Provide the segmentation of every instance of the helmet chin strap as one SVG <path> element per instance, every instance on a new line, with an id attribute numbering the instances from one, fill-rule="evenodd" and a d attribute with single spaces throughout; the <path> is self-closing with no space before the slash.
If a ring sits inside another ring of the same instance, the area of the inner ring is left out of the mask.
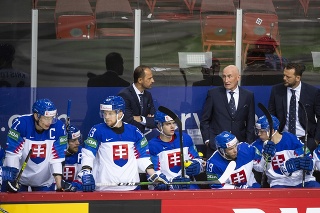
<path id="1" fill-rule="evenodd" d="M 271 137 L 271 138 L 276 134 L 277 130 L 275 130 Z M 267 135 L 268 137 L 268 139 L 270 134 L 268 130 Z"/>
<path id="2" fill-rule="evenodd" d="M 161 134 L 166 137 L 171 139 L 172 136 L 170 135 L 166 135 L 163 130 L 162 124 L 161 123 L 160 128 L 161 129 L 157 128 L 158 133 L 159 131 L 160 133 Z"/>
<path id="3" fill-rule="evenodd" d="M 117 117 L 116 115 L 117 119 L 117 123 L 116 121 L 115 125 L 114 125 L 109 128 L 113 128 L 117 126 L 119 122 L 123 119 L 124 115 L 123 113 L 120 119 L 118 119 L 118 111 L 117 113 Z M 105 122 L 106 122 L 106 121 L 105 120 Z"/>

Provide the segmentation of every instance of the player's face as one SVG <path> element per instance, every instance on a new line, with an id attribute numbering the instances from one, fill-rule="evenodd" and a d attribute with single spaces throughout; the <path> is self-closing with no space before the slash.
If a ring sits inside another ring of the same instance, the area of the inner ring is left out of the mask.
<path id="1" fill-rule="evenodd" d="M 41 129 L 48 130 L 53 122 L 54 118 L 53 116 L 40 116 L 39 120 L 37 121 L 39 121 L 36 125 L 40 127 Z M 38 119 L 37 117 L 36 119 Z"/>
<path id="2" fill-rule="evenodd" d="M 269 136 L 268 138 L 267 130 L 263 129 L 261 129 L 257 131 L 259 138 L 263 141 L 264 141 L 268 140 Z"/>
<path id="3" fill-rule="evenodd" d="M 174 135 L 174 132 L 176 127 L 176 123 L 173 121 L 167 121 L 169 122 L 164 122 L 162 127 L 163 129 L 164 134 L 170 136 Z"/>
<path id="4" fill-rule="evenodd" d="M 68 142 L 68 151 L 71 153 L 77 153 L 79 148 L 80 143 L 79 138 L 75 138 L 77 139 L 69 139 Z"/>
<path id="5" fill-rule="evenodd" d="M 236 159 L 238 151 L 237 152 L 237 148 L 238 144 L 236 144 L 233 146 L 225 149 L 225 152 L 228 159 L 232 159 L 232 160 Z"/>
<path id="6" fill-rule="evenodd" d="M 240 76 L 237 67 L 233 66 L 228 66 L 223 70 L 223 74 L 222 76 L 224 84 L 224 87 L 228 90 L 232 90 L 232 91 L 237 88 L 238 83 L 240 79 Z"/>
<path id="7" fill-rule="evenodd" d="M 144 89 L 149 89 L 151 88 L 153 83 L 154 83 L 153 75 L 151 70 L 147 68 L 147 70 L 146 68 L 144 72 L 145 74 L 145 75 L 142 79 L 141 77 L 139 83 L 141 84 Z"/>
<path id="8" fill-rule="evenodd" d="M 286 87 L 290 87 L 294 88 L 298 86 L 300 82 L 300 78 L 301 78 L 300 76 L 296 76 L 295 73 L 295 69 L 284 69 L 284 77 L 283 75 L 284 84 Z"/>
<path id="9" fill-rule="evenodd" d="M 103 114 L 104 119 L 106 124 L 110 127 L 115 127 L 113 126 L 117 123 L 117 119 L 121 118 L 122 114 L 121 110 L 118 114 L 117 114 L 115 110 L 110 111 L 106 111 L 106 109 Z"/>

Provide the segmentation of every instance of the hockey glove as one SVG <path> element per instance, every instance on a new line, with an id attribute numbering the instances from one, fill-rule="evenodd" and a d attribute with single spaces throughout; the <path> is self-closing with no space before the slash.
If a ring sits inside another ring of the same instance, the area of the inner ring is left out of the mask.
<path id="1" fill-rule="evenodd" d="M 13 167 L 9 167 L 5 166 L 4 167 L 0 167 L 0 180 L 1 190 L 2 192 L 6 192 L 8 189 L 8 182 L 12 182 L 13 183 L 19 171 L 19 170 Z"/>
<path id="2" fill-rule="evenodd" d="M 56 190 L 58 192 L 75 192 L 77 191 L 76 187 L 72 186 L 72 184 L 67 182 L 64 180 L 62 180 L 61 183 L 61 188 Z"/>
<path id="3" fill-rule="evenodd" d="M 298 170 L 300 167 L 299 163 L 300 163 L 299 159 L 297 158 L 291 158 L 285 162 L 285 167 L 288 174 L 289 172 L 289 176 L 294 172 Z"/>
<path id="4" fill-rule="evenodd" d="M 270 141 L 265 141 L 264 144 L 263 148 L 263 152 L 262 152 L 264 159 L 265 157 L 266 162 L 270 162 L 272 157 L 275 155 L 276 151 L 276 146 L 274 142 Z"/>
<path id="5" fill-rule="evenodd" d="M 78 181 L 82 183 L 82 187 L 84 192 L 91 192 L 95 190 L 95 181 L 93 176 L 91 170 L 87 169 L 83 169 L 78 173 L 77 177 Z"/>
<path id="6" fill-rule="evenodd" d="M 313 163 L 312 159 L 308 156 L 304 156 L 306 157 L 301 157 L 297 158 L 299 161 L 299 169 L 307 171 L 312 171 L 313 169 Z"/>
<path id="7" fill-rule="evenodd" d="M 178 177 L 173 178 L 172 182 L 174 183 L 175 182 L 190 182 L 190 178 L 188 177 L 176 176 Z M 188 189 L 190 188 L 190 184 L 174 184 L 172 185 L 174 189 Z"/>
<path id="8" fill-rule="evenodd" d="M 192 163 L 188 166 L 186 166 L 186 173 L 188 176 L 192 176 L 197 175 L 202 172 L 203 168 L 202 170 L 202 163 L 200 159 L 195 159 L 187 161 Z"/>
<path id="9" fill-rule="evenodd" d="M 162 190 L 160 191 L 166 190 L 170 190 L 172 186 L 168 185 L 169 182 L 164 174 L 160 173 L 162 174 L 159 175 L 155 173 L 154 174 L 150 176 L 147 180 L 150 182 L 155 183 L 154 186 L 154 190 Z"/>

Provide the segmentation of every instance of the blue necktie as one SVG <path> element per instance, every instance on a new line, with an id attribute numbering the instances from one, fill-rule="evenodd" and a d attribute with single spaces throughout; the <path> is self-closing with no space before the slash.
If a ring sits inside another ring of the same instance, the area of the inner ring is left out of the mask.
<path id="1" fill-rule="evenodd" d="M 143 94 L 139 94 L 140 102 L 139 101 L 141 110 L 141 116 L 143 113 Z"/>
<path id="2" fill-rule="evenodd" d="M 296 133 L 296 101 L 295 90 L 291 89 L 292 95 L 290 100 L 289 113 L 289 124 L 288 131 L 295 135 Z"/>
<path id="3" fill-rule="evenodd" d="M 231 96 L 229 103 L 229 106 L 231 111 L 232 117 L 234 115 L 236 111 L 236 107 L 234 97 L 233 96 L 234 92 L 231 91 L 229 92 Z"/>

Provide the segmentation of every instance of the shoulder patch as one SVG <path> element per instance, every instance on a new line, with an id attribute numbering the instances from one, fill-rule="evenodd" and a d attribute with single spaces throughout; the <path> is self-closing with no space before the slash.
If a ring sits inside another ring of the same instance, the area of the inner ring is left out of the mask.
<path id="1" fill-rule="evenodd" d="M 65 136 L 61 136 L 60 139 L 60 145 L 67 144 L 68 140 L 66 134 Z"/>
<path id="2" fill-rule="evenodd" d="M 144 137 L 143 137 L 140 142 L 141 147 L 144 147 L 148 145 L 148 142 L 146 138 Z"/>
<path id="3" fill-rule="evenodd" d="M 94 139 L 89 137 L 89 138 L 86 139 L 85 142 L 86 145 L 93 148 L 97 148 L 97 141 Z"/>
<path id="4" fill-rule="evenodd" d="M 19 136 L 20 138 L 20 133 L 14 130 L 15 129 L 10 129 L 8 133 L 8 137 L 12 138 L 13 140 L 18 141 Z"/>

